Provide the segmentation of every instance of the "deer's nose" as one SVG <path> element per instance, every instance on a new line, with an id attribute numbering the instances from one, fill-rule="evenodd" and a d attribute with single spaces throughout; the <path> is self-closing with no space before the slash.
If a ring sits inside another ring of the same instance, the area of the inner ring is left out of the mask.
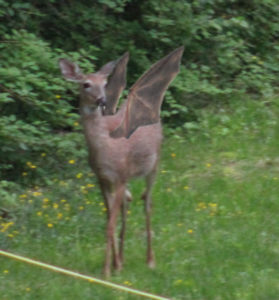
<path id="1" fill-rule="evenodd" d="M 99 97 L 97 100 L 97 105 L 100 106 L 105 106 L 106 105 L 106 101 L 105 97 Z"/>

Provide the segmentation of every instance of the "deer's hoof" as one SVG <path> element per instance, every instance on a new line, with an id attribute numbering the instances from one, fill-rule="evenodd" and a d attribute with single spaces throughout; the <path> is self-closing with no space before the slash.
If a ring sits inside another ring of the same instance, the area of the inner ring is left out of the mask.
<path id="1" fill-rule="evenodd" d="M 111 272 L 109 268 L 105 267 L 103 273 L 105 278 L 109 278 L 111 276 Z"/>
<path id="2" fill-rule="evenodd" d="M 147 264 L 150 269 L 154 269 L 156 265 L 154 260 L 152 259 L 150 260 L 148 260 Z"/>

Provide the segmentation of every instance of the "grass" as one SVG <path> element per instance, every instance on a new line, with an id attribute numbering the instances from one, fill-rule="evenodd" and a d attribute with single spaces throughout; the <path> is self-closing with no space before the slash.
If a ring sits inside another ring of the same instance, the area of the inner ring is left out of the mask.
<path id="1" fill-rule="evenodd" d="M 123 272 L 111 276 L 111 281 L 175 299 L 268 299 L 278 299 L 279 289 L 279 221 L 278 217 L 279 207 L 279 98 L 268 101 L 235 101 L 221 107 L 211 107 L 201 111 L 199 126 L 180 138 L 167 138 L 163 146 L 161 164 L 153 194 L 153 217 L 154 245 L 157 267 L 152 271 L 144 264 L 146 247 L 143 205 L 138 196 L 144 187 L 142 181 L 137 180 L 130 185 L 135 198 L 130 206 L 128 218 L 128 229 L 125 248 L 125 264 Z M 101 278 L 105 244 L 104 232 L 105 224 L 105 212 L 99 190 L 88 168 L 81 170 L 77 163 L 73 167 L 77 173 L 63 181 L 63 175 L 47 187 L 35 187 L 24 190 L 19 194 L 11 212 L 10 219 L 4 218 L 0 219 L 0 241 L 2 249 Z M 140 299 L 140 297 L 121 292 L 58 274 L 0 256 L 0 280 L 1 300 L 28 299 Z"/>

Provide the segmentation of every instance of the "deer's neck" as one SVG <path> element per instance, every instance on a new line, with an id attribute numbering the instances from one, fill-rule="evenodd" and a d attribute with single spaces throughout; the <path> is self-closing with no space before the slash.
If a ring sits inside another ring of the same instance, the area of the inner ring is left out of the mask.
<path id="1" fill-rule="evenodd" d="M 80 108 L 80 113 L 82 117 L 82 119 L 92 118 L 96 118 L 100 116 L 102 116 L 102 108 L 100 107 L 95 107 L 88 105 L 81 105 Z"/>
<path id="2" fill-rule="evenodd" d="M 80 108 L 81 117 L 84 130 L 84 133 L 88 148 L 89 156 L 89 160 L 90 164 L 94 171 L 94 172 L 98 173 L 99 163 L 100 162 L 99 157 L 102 151 L 102 149 L 106 148 L 109 137 L 109 133 L 106 122 L 101 110 L 99 109 L 92 110 L 84 106 Z"/>
<path id="3" fill-rule="evenodd" d="M 101 107 L 93 108 L 86 106 L 81 106 L 80 109 L 81 116 L 82 122 L 84 129 L 84 133 L 89 146 L 100 142 L 100 137 L 101 139 L 104 135 L 108 135 L 108 131 L 107 128 L 106 123 L 103 116 Z"/>

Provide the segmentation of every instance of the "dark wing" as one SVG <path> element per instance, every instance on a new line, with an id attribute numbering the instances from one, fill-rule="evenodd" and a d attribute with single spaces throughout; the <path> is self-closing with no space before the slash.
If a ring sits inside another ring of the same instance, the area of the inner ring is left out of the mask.
<path id="1" fill-rule="evenodd" d="M 127 51 L 116 63 L 115 67 L 111 75 L 108 80 L 108 82 L 105 89 L 106 91 L 106 108 L 104 112 L 105 115 L 111 115 L 115 113 L 120 95 L 125 88 L 126 86 L 126 71 L 127 63 L 129 59 L 129 54 Z"/>
<path id="2" fill-rule="evenodd" d="M 160 119 L 160 110 L 165 92 L 171 82 L 179 72 L 180 62 L 185 47 L 180 47 L 175 50 L 152 66 L 132 87 L 128 96 L 125 115 L 121 124 L 116 130 L 111 133 L 111 136 L 117 138 L 125 136 L 127 138 L 140 126 L 142 126 L 157 123 Z"/>

